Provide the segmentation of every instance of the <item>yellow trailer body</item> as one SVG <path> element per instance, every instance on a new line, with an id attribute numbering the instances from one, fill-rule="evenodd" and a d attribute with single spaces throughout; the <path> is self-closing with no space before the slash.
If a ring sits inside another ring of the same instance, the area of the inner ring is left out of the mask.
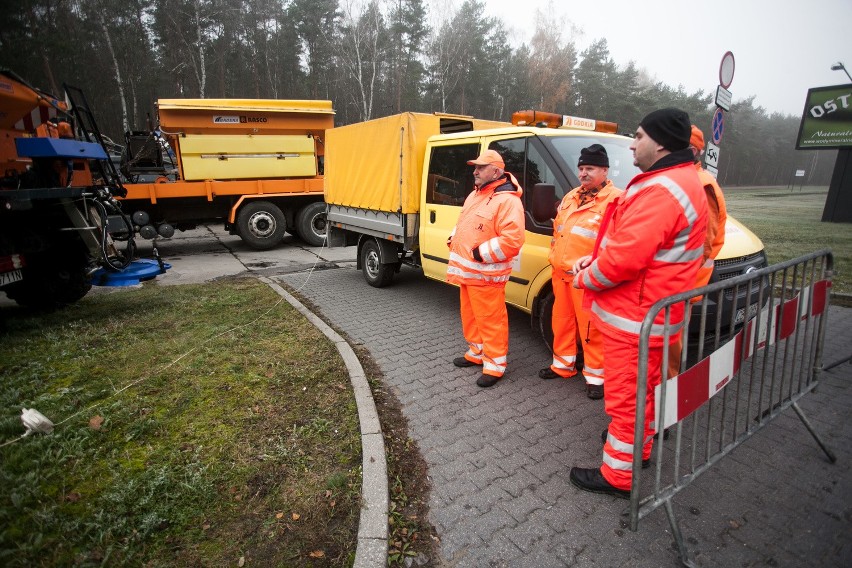
<path id="1" fill-rule="evenodd" d="M 413 113 L 409 112 L 335 128 L 326 132 L 325 201 L 330 204 L 384 212 L 408 214 L 419 212 L 422 173 L 427 140 L 430 136 L 447 132 L 507 126 L 504 122 L 481 120 L 459 115 Z"/>
<path id="2" fill-rule="evenodd" d="M 230 179 L 248 179 L 310 177 L 317 175 L 317 166 L 314 137 L 307 135 L 225 135 L 216 134 L 188 135 L 177 140 L 184 179 L 188 181 L 211 179 L 221 180 Z"/>

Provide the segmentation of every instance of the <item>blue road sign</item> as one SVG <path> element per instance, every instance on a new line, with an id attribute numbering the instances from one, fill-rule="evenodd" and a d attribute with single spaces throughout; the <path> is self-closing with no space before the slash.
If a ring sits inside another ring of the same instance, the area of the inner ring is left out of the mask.
<path id="1" fill-rule="evenodd" d="M 713 116 L 711 131 L 711 138 L 714 144 L 719 144 L 722 138 L 724 127 L 723 120 L 724 122 L 724 114 L 721 108 L 717 108 Z"/>

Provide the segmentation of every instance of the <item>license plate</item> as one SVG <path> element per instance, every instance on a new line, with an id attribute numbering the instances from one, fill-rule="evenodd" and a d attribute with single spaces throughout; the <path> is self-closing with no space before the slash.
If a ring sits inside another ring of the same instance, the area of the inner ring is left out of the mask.
<path id="1" fill-rule="evenodd" d="M 735 324 L 738 324 L 744 322 L 746 318 L 745 316 L 746 310 L 745 308 L 741 308 L 737 310 L 735 318 Z M 753 318 L 758 312 L 758 304 L 753 302 L 748 308 L 748 319 Z"/>
<path id="2" fill-rule="evenodd" d="M 13 271 L 0 274 L 0 286 L 4 286 L 16 282 L 23 280 L 22 270 L 15 270 Z"/>

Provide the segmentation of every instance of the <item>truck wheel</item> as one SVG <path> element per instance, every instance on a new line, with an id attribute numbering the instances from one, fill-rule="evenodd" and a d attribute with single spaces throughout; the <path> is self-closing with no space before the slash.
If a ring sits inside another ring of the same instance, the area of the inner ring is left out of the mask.
<path id="1" fill-rule="evenodd" d="M 265 201 L 250 201 L 239 210 L 236 221 L 240 237 L 246 244 L 257 250 L 267 250 L 276 246 L 281 242 L 286 231 L 286 219 L 280 208 L 271 202 Z"/>
<path id="2" fill-rule="evenodd" d="M 315 202 L 307 205 L 300 209 L 296 217 L 296 231 L 301 239 L 311 246 L 322 246 L 326 238 L 326 206 L 324 202 Z"/>
<path id="3" fill-rule="evenodd" d="M 553 292 L 549 291 L 539 304 L 538 323 L 539 321 L 539 331 L 542 338 L 548 349 L 552 354 L 553 341 L 554 337 L 552 327 L 552 312 L 555 299 Z"/>
<path id="4" fill-rule="evenodd" d="M 361 261 L 362 269 L 365 279 L 371 286 L 379 288 L 386 286 L 391 283 L 394 273 L 394 266 L 390 264 L 382 264 L 380 250 L 379 246 L 374 239 L 370 239 L 365 242 L 361 251 Z"/>
<path id="5" fill-rule="evenodd" d="M 5 289 L 7 296 L 21 306 L 37 309 L 53 310 L 78 301 L 86 295 L 91 288 L 91 284 L 87 277 L 87 262 L 79 255 L 69 254 L 64 261 L 57 260 L 61 255 L 51 259 L 40 258 L 30 266 L 24 269 L 24 279 Z M 79 258 L 79 262 L 74 261 Z"/>
<path id="6" fill-rule="evenodd" d="M 551 290 L 540 303 L 538 315 L 539 329 L 540 334 L 549 351 L 552 353 L 554 337 L 552 326 L 552 315 L 555 296 Z M 578 333 L 577 340 L 577 356 L 575 366 L 578 372 L 581 372 L 584 364 L 583 359 L 582 341 Z"/>

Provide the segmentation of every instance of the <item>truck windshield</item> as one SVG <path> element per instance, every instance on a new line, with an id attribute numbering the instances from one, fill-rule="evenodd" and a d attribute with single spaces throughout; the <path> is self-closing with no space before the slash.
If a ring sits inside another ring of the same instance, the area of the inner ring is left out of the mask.
<path id="1" fill-rule="evenodd" d="M 575 172 L 581 149 L 595 143 L 603 145 L 607 152 L 610 164 L 608 176 L 618 188 L 625 188 L 632 178 L 641 171 L 633 163 L 633 156 L 629 147 L 633 139 L 623 137 L 599 137 L 591 136 L 556 136 L 548 137 L 556 151 L 570 168 Z"/>

